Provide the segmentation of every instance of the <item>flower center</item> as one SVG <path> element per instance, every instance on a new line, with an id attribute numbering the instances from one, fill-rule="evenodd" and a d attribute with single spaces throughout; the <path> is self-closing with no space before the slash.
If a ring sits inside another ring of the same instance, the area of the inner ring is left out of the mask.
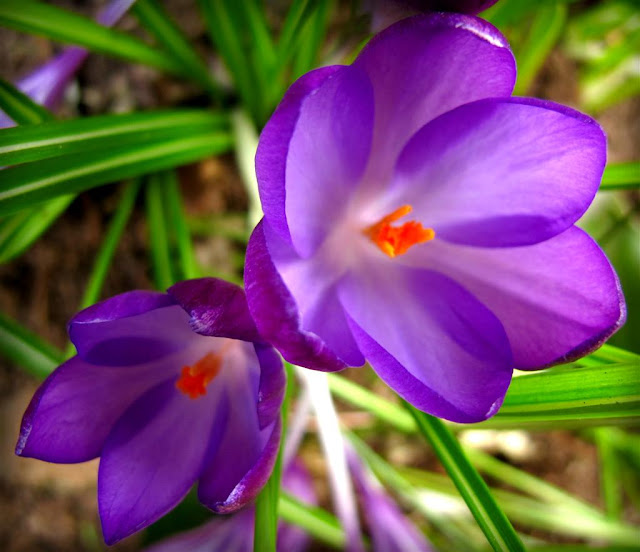
<path id="1" fill-rule="evenodd" d="M 192 400 L 206 394 L 206 387 L 220 372 L 223 359 L 224 348 L 217 353 L 210 352 L 200 359 L 193 365 L 183 367 L 180 376 L 176 382 L 176 388 L 184 394 L 189 396 Z"/>
<path id="2" fill-rule="evenodd" d="M 434 230 L 430 228 L 424 228 L 420 222 L 412 221 L 406 222 L 400 226 L 392 226 L 392 223 L 403 217 L 413 210 L 411 205 L 404 205 L 383 218 L 375 224 L 366 228 L 364 231 L 365 235 L 369 237 L 385 254 L 392 258 L 402 254 L 406 253 L 411 246 L 432 240 L 435 236 Z"/>

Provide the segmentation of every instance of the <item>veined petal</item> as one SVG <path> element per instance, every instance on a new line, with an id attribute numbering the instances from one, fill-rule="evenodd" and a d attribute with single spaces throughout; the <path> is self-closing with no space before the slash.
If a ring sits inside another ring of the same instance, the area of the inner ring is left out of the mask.
<path id="1" fill-rule="evenodd" d="M 155 366 L 117 367 L 107 367 L 90 364 L 75 356 L 56 369 L 38 389 L 23 417 L 20 435 L 16 450 L 17 455 L 59 463 L 74 463 L 87 461 L 100 455 L 105 440 L 114 425 L 130 405 L 141 395 L 167 377 L 167 372 Z"/>
<path id="2" fill-rule="evenodd" d="M 258 415 L 260 430 L 270 424 L 280 414 L 280 410 L 284 396 L 286 383 L 286 377 L 281 358 L 274 349 L 270 346 L 259 344 L 254 344 L 255 351 L 260 367 L 260 374 L 258 396 Z"/>
<path id="3" fill-rule="evenodd" d="M 457 243 L 480 246 L 497 247 L 534 244 L 565 231 L 584 213 L 596 194 L 606 162 L 606 138 L 600 126 L 588 116 L 551 102 L 524 98 L 499 98 L 483 100 L 462 106 L 445 114 L 426 125 L 413 136 L 401 154 L 397 164 L 393 184 L 386 199 L 390 207 L 400 203 L 413 205 L 412 215 L 434 229 L 438 238 Z"/>
<path id="4" fill-rule="evenodd" d="M 498 319 L 472 295 L 451 279 L 435 272 L 399 266 L 376 266 L 372 263 L 351 274 L 340 283 L 340 298 L 350 319 L 355 338 L 364 354 L 380 377 L 401 396 L 418 408 L 436 416 L 463 423 L 480 421 L 493 415 L 501 404 L 511 379 L 512 361 L 508 339 Z"/>
<path id="5" fill-rule="evenodd" d="M 328 66 L 309 72 L 298 79 L 288 90 L 274 113 L 265 126 L 261 133 L 256 155 L 256 172 L 263 211 L 266 219 L 280 237 L 286 240 L 290 240 L 285 210 L 285 176 L 289 144 L 299 116 L 302 102 L 308 95 L 321 86 L 324 80 L 344 66 Z"/>
<path id="6" fill-rule="evenodd" d="M 155 521 L 175 506 L 187 493 L 202 471 L 206 457 L 219 439 L 227 418 L 224 408 L 227 404 L 218 401 L 219 394 L 214 385 L 206 396 L 194 401 L 176 390 L 175 381 L 171 379 L 147 392 L 126 411 L 108 436 L 101 457 L 98 479 L 98 504 L 105 542 L 113 544 Z"/>
<path id="7" fill-rule="evenodd" d="M 292 363 L 323 371 L 336 371 L 346 367 L 347 363 L 362 364 L 364 360 L 353 340 L 340 307 L 336 309 L 337 299 L 330 294 L 324 293 L 316 287 L 311 295 L 299 295 L 302 300 L 316 300 L 319 305 L 325 302 L 327 309 L 324 316 L 317 315 L 314 319 L 330 328 L 330 332 L 323 332 L 322 337 L 316 332 L 317 328 L 303 325 L 297 302 L 298 296 L 294 297 L 274 263 L 272 252 L 276 251 L 282 262 L 287 258 L 293 261 L 298 258 L 294 250 L 272 230 L 263 220 L 254 230 L 248 244 L 245 269 L 245 286 L 249 307 L 261 335 L 278 349 L 285 359 Z M 335 339 L 331 346 L 324 338 L 324 333 L 331 334 Z M 338 349 L 342 352 L 344 356 L 338 354 Z M 269 232 L 268 241 L 265 233 Z"/>
<path id="8" fill-rule="evenodd" d="M 191 330 L 188 323 L 189 318 L 186 312 L 167 294 L 145 291 L 132 291 L 102 301 L 78 313 L 69 323 L 68 330 L 70 338 L 78 350 L 78 355 L 88 362 L 105 366 L 123 366 L 150 362 L 185 348 L 196 335 Z"/>
<path id="9" fill-rule="evenodd" d="M 480 248 L 456 245 L 434 240 L 427 251 L 410 251 L 401 262 L 437 270 L 456 280 L 479 299 L 500 319 L 510 341 L 516 369 L 535 369 L 576 359 L 597 348 L 624 323 L 626 312 L 624 300 L 618 279 L 607 258 L 595 242 L 579 228 L 573 227 L 556 237 L 532 246 L 509 248 Z"/>
<path id="10" fill-rule="evenodd" d="M 438 116 L 459 106 L 482 98 L 510 96 L 515 82 L 515 63 L 507 42 L 497 29 L 485 21 L 471 16 L 435 13 L 405 19 L 379 33 L 367 45 L 353 64 L 367 73 L 374 88 L 375 116 L 371 159 L 367 172 L 370 187 L 379 190 L 388 184 L 398 154 L 411 136 L 421 127 Z"/>
<path id="11" fill-rule="evenodd" d="M 303 99 L 298 120 L 290 141 L 286 166 L 286 214 L 293 245 L 300 256 L 307 257 L 312 255 L 346 210 L 350 196 L 355 190 L 368 163 L 374 117 L 374 106 L 372 86 L 366 74 L 355 66 L 346 66 L 327 77 L 321 86 Z"/>
<path id="12" fill-rule="evenodd" d="M 228 338 L 254 342 L 260 339 L 256 328 L 248 309 L 244 292 L 239 286 L 216 278 L 201 278 L 177 283 L 168 289 L 168 293 L 191 317 L 189 323 L 193 331 L 202 335 Z"/>

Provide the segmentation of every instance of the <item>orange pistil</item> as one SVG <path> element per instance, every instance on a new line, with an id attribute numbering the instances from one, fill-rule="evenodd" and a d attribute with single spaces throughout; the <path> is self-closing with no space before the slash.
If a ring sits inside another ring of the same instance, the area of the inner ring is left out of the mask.
<path id="1" fill-rule="evenodd" d="M 411 205 L 404 205 L 388 215 L 384 217 L 377 223 L 365 229 L 364 232 L 385 254 L 392 258 L 402 254 L 406 253 L 411 246 L 432 240 L 435 236 L 434 230 L 430 228 L 424 228 L 421 223 L 414 221 L 409 221 L 398 227 L 390 225 L 412 211 Z"/>
<path id="2" fill-rule="evenodd" d="M 176 388 L 192 399 L 196 399 L 205 394 L 207 385 L 217 376 L 220 371 L 223 359 L 221 354 L 210 352 L 199 360 L 192 366 L 185 366 L 182 368 L 181 375 L 176 383 Z"/>

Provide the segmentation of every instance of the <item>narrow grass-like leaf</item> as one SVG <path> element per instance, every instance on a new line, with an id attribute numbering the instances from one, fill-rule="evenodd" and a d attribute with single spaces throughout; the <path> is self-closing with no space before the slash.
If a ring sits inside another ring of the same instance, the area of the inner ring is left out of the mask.
<path id="1" fill-rule="evenodd" d="M 542 503 L 533 499 L 501 489 L 492 489 L 493 494 L 503 510 L 515 521 L 522 525 L 580 539 L 588 538 L 607 541 L 612 544 L 627 546 L 637 544 L 638 528 L 609 519 L 601 514 L 592 514 L 581 509 L 576 509 L 570 504 L 554 504 Z M 399 468 L 400 473 L 416 487 L 423 487 L 425 491 L 441 493 L 453 497 L 457 494 L 456 489 L 451 480 L 443 475 L 410 468 Z"/>
<path id="2" fill-rule="evenodd" d="M 233 79 L 239 94 L 248 109 L 251 113 L 254 120 L 259 121 L 262 116 L 262 101 L 260 97 L 261 90 L 256 87 L 255 77 L 251 71 L 251 66 L 247 61 L 247 57 L 242 43 L 243 29 L 238 29 L 238 23 L 234 20 L 232 8 L 228 0 L 198 0 L 198 4 L 206 22 L 211 40 L 220 53 Z"/>
<path id="3" fill-rule="evenodd" d="M 149 176 L 145 189 L 146 206 L 149 242 L 153 273 L 156 289 L 163 291 L 175 283 L 176 279 L 172 266 L 167 228 L 168 219 L 163 199 L 163 188 L 164 183 L 161 175 L 155 174 Z"/>
<path id="4" fill-rule="evenodd" d="M 45 121 L 54 119 L 53 114 L 45 108 L 36 103 L 10 83 L 0 78 L 0 108 L 15 122 L 20 125 L 36 124 Z"/>
<path id="5" fill-rule="evenodd" d="M 183 34 L 175 24 L 162 6 L 161 2 L 154 0 L 137 0 L 132 8 L 134 14 L 145 28 L 152 33 L 165 50 L 167 54 L 173 57 L 176 62 L 183 64 L 195 80 L 202 84 L 216 99 L 220 99 L 221 93 L 217 85 L 213 80 L 208 70 Z"/>
<path id="6" fill-rule="evenodd" d="M 21 254 L 37 240 L 66 209 L 76 196 L 70 195 L 59 197 L 34 208 L 18 212 L 4 219 L 0 225 L 0 263 L 4 263 Z"/>
<path id="7" fill-rule="evenodd" d="M 331 0 L 318 0 L 314 5 L 314 11 L 305 23 L 294 59 L 293 68 L 293 80 L 315 67 L 318 57 L 319 50 L 323 40 L 326 36 L 326 29 L 328 24 L 329 16 L 333 4 Z"/>
<path id="8" fill-rule="evenodd" d="M 222 131 L 206 132 L 201 131 L 187 138 L 161 140 L 140 146 L 114 147 L 107 151 L 94 152 L 88 160 L 86 154 L 72 154 L 3 170 L 3 187 L 0 191 L 0 215 L 9 214 L 36 202 L 43 201 L 59 196 L 80 191 L 126 178 L 136 177 L 150 172 L 174 167 L 227 151 L 231 146 L 232 141 L 228 133 Z"/>
<path id="9" fill-rule="evenodd" d="M 228 117 L 206 110 L 180 109 L 126 114 L 97 116 L 64 121 L 54 121 L 36 125 L 23 126 L 0 130 L 0 167 L 72 154 L 108 150 L 114 147 L 140 145 L 153 141 L 182 137 L 187 138 L 201 131 L 223 130 L 228 128 Z"/>
<path id="10" fill-rule="evenodd" d="M 90 19 L 51 5 L 34 0 L 1 0 L 0 5 L 0 26 L 4 26 L 32 34 L 41 35 L 60 42 L 79 45 L 91 51 L 122 58 L 126 60 L 147 65 L 175 74 L 190 77 L 189 73 L 184 66 L 163 52 L 130 35 L 101 25 Z"/>
<path id="11" fill-rule="evenodd" d="M 524 547 L 520 539 L 507 518 L 496 502 L 484 481 L 470 463 L 458 442 L 441 420 L 418 410 L 409 404 L 405 403 L 406 408 L 413 417 L 420 432 L 431 446 L 463 498 L 477 522 L 495 551 L 525 551 Z"/>
<path id="12" fill-rule="evenodd" d="M 518 75 L 514 91 L 514 95 L 522 95 L 527 92 L 541 67 L 563 32 L 567 18 L 567 5 L 560 3 L 548 4 L 536 9 L 531 27 L 527 38 L 516 54 L 518 65 Z"/>
<path id="13" fill-rule="evenodd" d="M 337 550 L 344 550 L 345 542 L 345 535 L 336 518 L 321 508 L 307 505 L 287 493 L 281 493 L 278 506 L 279 516 L 285 521 L 304 529 L 311 535 L 325 544 Z"/>
<path id="14" fill-rule="evenodd" d="M 79 309 L 83 309 L 97 302 L 100 298 L 101 291 L 121 237 L 132 212 L 141 183 L 137 179 L 124 185 L 117 208 L 110 222 L 99 250 L 96 256 L 91 273 Z"/>
<path id="15" fill-rule="evenodd" d="M 180 275 L 178 279 L 191 279 L 199 277 L 199 270 L 195 257 L 189 229 L 185 217 L 184 210 L 177 179 L 174 171 L 168 171 L 164 173 L 164 190 L 169 218 L 170 224 L 176 241 L 180 263 L 179 270 Z"/>
<path id="16" fill-rule="evenodd" d="M 640 188 L 640 161 L 633 161 L 633 162 L 614 164 L 610 164 L 606 166 L 601 183 L 600 190 L 635 189 Z"/>
<path id="17" fill-rule="evenodd" d="M 57 367 L 63 359 L 62 353 L 52 346 L 44 342 L 37 336 L 4 314 L 0 313 L 0 354 L 19 365 L 37 378 L 43 379 Z"/>
<path id="18" fill-rule="evenodd" d="M 607 516 L 613 519 L 620 520 L 622 512 L 622 490 L 620 486 L 620 467 L 617 456 L 617 453 L 610 434 L 610 428 L 595 428 L 595 437 L 598 450 L 598 455 L 600 471 L 600 483 L 601 495 L 605 505 Z"/>

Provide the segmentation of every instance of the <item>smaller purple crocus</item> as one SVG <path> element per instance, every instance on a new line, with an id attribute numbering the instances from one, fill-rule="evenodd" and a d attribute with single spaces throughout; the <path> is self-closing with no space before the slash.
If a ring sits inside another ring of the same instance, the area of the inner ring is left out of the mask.
<path id="1" fill-rule="evenodd" d="M 368 526 L 371 538 L 371 548 L 373 552 L 434 552 L 425 537 L 411 521 L 407 518 L 398 505 L 386 491 L 360 458 L 352 447 L 346 447 L 349 466 Z"/>
<path id="2" fill-rule="evenodd" d="M 16 83 L 17 88 L 37 103 L 49 109 L 55 109 L 59 104 L 70 81 L 90 53 L 87 50 L 76 46 L 66 48 L 61 54 L 44 64 Z M 97 22 L 106 27 L 111 27 L 123 16 L 136 0 L 113 0 L 102 9 L 96 18 Z M 14 122 L 0 110 L 0 129 L 14 126 Z"/>
<path id="3" fill-rule="evenodd" d="M 210 277 L 176 283 L 166 293 L 135 291 L 115 296 L 81 311 L 70 322 L 67 330 L 79 353 L 56 369 L 38 389 L 24 416 L 16 451 L 18 455 L 59 463 L 77 463 L 100 457 L 98 480 L 98 505 L 105 541 L 110 545 L 149 525 L 177 505 L 197 480 L 199 501 L 217 513 L 235 512 L 253 499 L 269 477 L 277 454 L 281 430 L 279 411 L 284 391 L 285 376 L 280 358 L 271 347 L 261 341 L 249 314 L 242 288 Z"/>
<path id="4" fill-rule="evenodd" d="M 197 528 L 174 536 L 158 543 L 145 550 L 145 552 L 253 552 L 255 509 L 252 505 L 231 516 L 217 516 L 207 523 Z M 317 501 L 311 478 L 308 472 L 301 462 L 293 461 L 283 472 L 282 487 L 286 491 L 308 505 L 316 505 Z M 310 538 L 302 529 L 281 521 L 278 528 L 277 543 L 277 552 L 303 552 L 309 548 Z"/>

